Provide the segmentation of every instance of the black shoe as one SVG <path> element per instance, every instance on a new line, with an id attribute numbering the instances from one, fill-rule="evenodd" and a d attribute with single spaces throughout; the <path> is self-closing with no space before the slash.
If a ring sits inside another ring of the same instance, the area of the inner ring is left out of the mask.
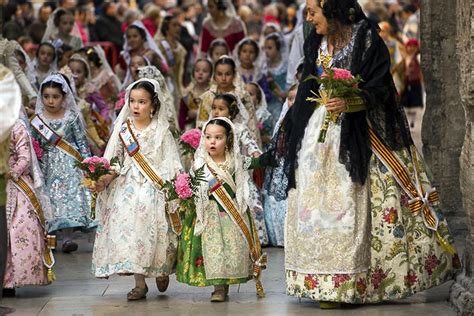
<path id="1" fill-rule="evenodd" d="M 16 293 L 16 290 L 13 288 L 4 288 L 3 291 L 3 297 L 15 297 Z"/>
<path id="2" fill-rule="evenodd" d="M 74 242 L 70 240 L 68 240 L 64 242 L 62 246 L 62 251 L 65 253 L 70 253 L 77 250 L 78 249 L 78 245 Z"/>

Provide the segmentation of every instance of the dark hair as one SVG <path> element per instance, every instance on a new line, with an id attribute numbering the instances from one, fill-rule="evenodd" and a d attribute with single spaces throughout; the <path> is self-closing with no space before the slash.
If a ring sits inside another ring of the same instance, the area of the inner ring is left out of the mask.
<path id="1" fill-rule="evenodd" d="M 232 130 L 231 126 L 225 121 L 221 119 L 212 119 L 207 123 L 206 128 L 210 125 L 217 125 L 225 128 L 227 140 L 226 141 L 229 148 L 233 147 Z M 204 132 L 205 134 L 205 129 Z"/>
<path id="2" fill-rule="evenodd" d="M 297 90 L 299 85 L 299 83 L 294 83 L 293 86 L 292 84 L 288 90 L 288 93 L 294 90 Z"/>
<path id="3" fill-rule="evenodd" d="M 257 100 L 259 104 L 260 104 L 263 98 L 262 91 L 260 85 L 256 82 L 253 81 L 248 83 L 250 85 L 252 85 L 257 88 Z"/>
<path id="4" fill-rule="evenodd" d="M 233 59 L 229 57 L 225 56 L 227 57 L 222 57 L 217 60 L 214 67 L 214 70 L 217 70 L 217 67 L 220 65 L 230 65 L 234 74 L 236 73 L 236 65 Z"/>
<path id="5" fill-rule="evenodd" d="M 144 80 L 142 81 L 136 82 L 132 87 L 130 91 L 139 89 L 143 89 L 145 90 L 149 93 L 151 97 L 153 110 L 154 110 L 152 114 L 153 114 L 157 113 L 160 107 L 160 102 L 158 96 L 159 95 L 155 92 L 155 88 L 153 84 L 148 81 Z"/>
<path id="6" fill-rule="evenodd" d="M 72 93 L 73 90 L 72 89 L 71 83 L 68 77 L 69 76 L 64 75 L 66 74 L 61 73 L 60 74 L 63 78 L 67 84 L 69 88 L 69 89 Z"/>
<path id="7" fill-rule="evenodd" d="M 143 40 L 146 40 L 147 39 L 146 32 L 145 30 L 135 25 L 131 25 L 127 27 L 126 34 L 130 29 L 134 29 L 138 31 Z"/>
<path id="8" fill-rule="evenodd" d="M 86 48 L 82 48 L 77 52 L 81 53 L 83 52 L 87 58 L 88 61 L 94 64 L 95 67 L 100 68 L 102 65 L 102 61 L 99 56 L 96 52 L 93 47 L 84 47 Z"/>
<path id="9" fill-rule="evenodd" d="M 281 39 L 278 35 L 278 33 L 274 33 L 276 32 L 270 34 L 264 39 L 267 40 L 271 40 L 275 42 L 276 49 L 279 51 L 281 50 Z"/>
<path id="10" fill-rule="evenodd" d="M 53 61 L 56 57 L 56 49 L 54 45 L 49 42 L 43 42 L 41 43 L 40 43 L 36 51 L 35 55 L 38 59 L 39 55 L 39 52 L 42 46 L 47 46 L 53 49 Z"/>
<path id="11" fill-rule="evenodd" d="M 18 49 L 15 49 L 14 54 L 15 52 L 15 56 L 17 59 L 17 61 L 20 57 L 25 63 L 26 61 L 26 57 L 22 50 Z"/>
<path id="12" fill-rule="evenodd" d="M 328 20 L 336 20 L 345 25 L 349 25 L 359 21 L 365 17 L 365 15 L 357 1 L 358 0 L 325 0 L 322 8 L 323 14 Z M 319 0 L 319 5 L 321 4 L 321 0 Z"/>
<path id="13" fill-rule="evenodd" d="M 220 11 L 226 11 L 227 9 L 227 5 L 224 0 L 214 0 L 216 4 L 217 9 Z"/>
<path id="14" fill-rule="evenodd" d="M 53 21 L 55 26 L 57 27 L 59 26 L 60 18 L 65 15 L 70 15 L 74 17 L 72 12 L 71 11 L 60 8 L 56 11 Z"/>
<path id="15" fill-rule="evenodd" d="M 176 18 L 176 16 L 172 15 L 168 15 L 163 18 L 161 28 L 161 33 L 162 33 L 164 37 L 166 37 L 169 29 L 169 26 L 172 20 Z"/>
<path id="16" fill-rule="evenodd" d="M 61 84 L 51 80 L 43 83 L 42 82 L 41 89 L 41 95 L 44 91 L 44 89 L 49 88 L 54 88 L 58 89 L 63 96 L 67 95 L 66 94 L 63 90 Z"/>
<path id="17" fill-rule="evenodd" d="M 73 51 L 73 47 L 67 44 L 63 44 L 62 46 L 57 49 L 58 62 L 59 61 L 61 61 L 65 53 L 72 51 Z"/>
<path id="18" fill-rule="evenodd" d="M 192 70 L 193 75 L 197 64 L 200 62 L 205 62 L 209 65 L 210 69 L 211 77 L 213 73 L 213 65 L 211 61 L 205 58 L 199 58 L 195 60 Z"/>
<path id="19" fill-rule="evenodd" d="M 246 39 L 245 39 L 239 44 L 238 49 L 238 58 L 240 55 L 241 51 L 245 45 L 252 45 L 256 53 L 256 58 L 258 57 L 260 53 L 260 49 L 258 43 L 252 39 L 248 38 Z"/>
<path id="20" fill-rule="evenodd" d="M 211 44 L 209 47 L 208 52 L 208 56 L 212 57 L 213 52 L 215 48 L 220 47 L 226 47 L 228 54 L 230 50 L 228 45 L 226 41 L 220 38 L 217 39 L 211 42 Z"/>
<path id="21" fill-rule="evenodd" d="M 237 100 L 235 96 L 231 94 L 220 94 L 216 96 L 215 95 L 214 101 L 219 100 L 221 100 L 225 102 L 228 108 L 231 120 L 235 119 L 239 112 L 239 109 L 237 104 Z"/>

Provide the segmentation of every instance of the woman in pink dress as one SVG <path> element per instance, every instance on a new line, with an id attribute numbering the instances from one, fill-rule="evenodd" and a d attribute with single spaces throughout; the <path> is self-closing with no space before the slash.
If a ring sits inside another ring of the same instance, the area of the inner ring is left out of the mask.
<path id="1" fill-rule="evenodd" d="M 237 17 L 231 1 L 227 0 L 208 0 L 208 10 L 209 14 L 203 23 L 202 30 L 199 41 L 199 51 L 202 56 L 206 56 L 206 54 L 212 41 L 218 38 L 221 38 L 225 40 L 231 52 L 234 48 L 246 35 L 246 31 L 244 23 Z"/>
<path id="2" fill-rule="evenodd" d="M 10 295 L 14 295 L 14 288 L 29 285 L 49 285 L 47 274 L 48 270 L 43 260 L 45 253 L 45 229 L 40 220 L 38 207 L 35 208 L 31 198 L 21 188 L 21 182 L 31 188 L 40 203 L 43 217 L 50 218 L 51 212 L 45 194 L 41 194 L 42 178 L 27 126 L 26 113 L 14 124 L 10 139 L 10 153 L 8 164 L 10 170 L 7 176 L 7 198 L 6 209 L 8 240 L 6 270 L 3 285 Z"/>

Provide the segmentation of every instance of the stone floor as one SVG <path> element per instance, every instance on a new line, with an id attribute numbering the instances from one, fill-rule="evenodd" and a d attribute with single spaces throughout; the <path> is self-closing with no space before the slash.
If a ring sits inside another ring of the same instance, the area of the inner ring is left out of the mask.
<path id="1" fill-rule="evenodd" d="M 108 280 L 94 279 L 90 272 L 92 244 L 85 236 L 77 235 L 80 243 L 79 251 L 69 255 L 57 252 L 55 269 L 57 281 L 47 287 L 29 287 L 18 289 L 16 298 L 4 298 L 0 304 L 14 309 L 13 315 L 58 315 L 62 316 L 105 315 L 216 315 L 328 315 L 332 316 L 343 315 L 379 316 L 418 315 L 442 316 L 457 315 L 446 303 L 451 282 L 401 301 L 335 310 L 320 310 L 317 302 L 303 299 L 300 303 L 297 298 L 285 296 L 285 284 L 283 276 L 284 253 L 282 248 L 266 248 L 269 255 L 269 268 L 264 272 L 263 281 L 267 297 L 259 300 L 255 295 L 255 289 L 253 281 L 241 287 L 239 292 L 237 286 L 231 287 L 229 301 L 222 303 L 209 303 L 211 288 L 195 288 L 178 283 L 172 278 L 168 292 L 159 295 L 152 279 L 148 280 L 149 292 L 146 300 L 137 302 L 128 302 L 125 295 L 133 286 L 133 277 L 113 277 Z M 424 111 L 419 111 L 417 117 L 417 122 L 412 132 L 415 143 L 421 152 L 421 118 Z"/>
<path id="2" fill-rule="evenodd" d="M 297 298 L 285 296 L 283 273 L 284 253 L 282 248 L 269 248 L 265 249 L 269 256 L 269 269 L 264 272 L 263 281 L 267 297 L 259 300 L 255 294 L 255 287 L 253 281 L 241 286 L 239 293 L 237 286 L 231 287 L 229 301 L 222 303 L 209 303 L 211 288 L 195 288 L 178 283 L 172 278 L 168 292 L 159 295 L 152 278 L 148 280 L 149 292 L 146 300 L 135 302 L 128 302 L 125 295 L 133 286 L 133 277 L 113 277 L 108 280 L 94 279 L 90 272 L 92 244 L 82 235 L 77 235 L 81 247 L 76 253 L 70 254 L 56 253 L 57 262 L 55 269 L 57 279 L 52 285 L 41 287 L 27 287 L 18 289 L 16 298 L 3 298 L 0 305 L 15 309 L 14 315 L 59 315 L 63 316 L 96 315 L 203 315 L 302 315 L 357 315 L 366 316 L 375 315 L 379 316 L 412 315 L 448 316 L 457 314 L 448 306 L 447 300 L 450 282 L 439 287 L 416 295 L 406 300 L 346 309 L 323 311 L 319 309 L 318 303 L 305 299 L 299 302 Z"/>

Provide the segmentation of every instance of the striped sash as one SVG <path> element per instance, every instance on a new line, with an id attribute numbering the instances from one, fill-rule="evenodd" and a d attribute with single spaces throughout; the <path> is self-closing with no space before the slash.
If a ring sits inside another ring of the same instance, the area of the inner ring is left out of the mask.
<path id="1" fill-rule="evenodd" d="M 135 165 L 147 180 L 157 186 L 159 190 L 163 190 L 164 183 L 163 179 L 158 174 L 151 164 L 149 163 L 147 159 L 140 151 L 140 146 L 130 126 L 130 121 L 127 121 L 123 123 L 120 133 L 119 132 L 120 139 Z M 182 230 L 182 224 L 177 209 L 171 210 L 167 202 L 165 205 L 166 212 L 170 220 L 173 231 L 178 235 L 180 235 Z"/>
<path id="2" fill-rule="evenodd" d="M 381 141 L 372 128 L 369 127 L 369 137 L 372 149 L 377 157 L 391 173 L 400 186 L 410 198 L 409 203 L 409 208 L 413 215 L 421 215 L 426 227 L 434 232 L 440 244 L 444 250 L 451 254 L 456 254 L 455 248 L 439 234 L 438 227 L 439 221 L 434 206 L 439 205 L 439 194 L 434 187 L 425 192 L 420 180 L 417 168 L 417 152 L 412 148 L 410 148 L 414 173 L 415 182 L 413 182 L 408 168 L 394 152 L 392 151 Z"/>
<path id="3" fill-rule="evenodd" d="M 51 145 L 59 149 L 78 161 L 83 161 L 81 154 L 71 145 L 66 141 L 61 138 L 49 125 L 47 125 L 39 115 L 35 115 L 30 122 L 32 126 L 41 136 L 44 139 Z"/>
<path id="4" fill-rule="evenodd" d="M 42 225 L 45 236 L 45 247 L 43 257 L 43 263 L 48 270 L 47 274 L 49 283 L 55 280 L 55 276 L 52 268 L 55 263 L 55 259 L 53 255 L 52 250 L 55 246 L 55 242 L 50 242 L 50 240 L 55 239 L 55 236 L 48 235 L 46 229 L 44 213 L 40 202 L 32 188 L 28 184 L 28 183 L 21 178 L 17 180 L 12 179 L 12 181 L 17 188 L 24 193 L 29 200 L 31 204 L 34 209 L 40 223 Z"/>
<path id="5" fill-rule="evenodd" d="M 253 275 L 256 285 L 257 294 L 260 298 L 265 296 L 263 287 L 260 280 L 261 271 L 266 268 L 267 261 L 267 257 L 266 253 L 262 253 L 261 247 L 255 227 L 255 225 L 251 225 L 252 233 L 250 230 L 236 206 L 234 200 L 210 167 L 206 165 L 204 169 L 209 188 L 210 195 L 213 196 L 216 201 L 226 212 L 240 229 L 242 234 L 247 242 L 249 248 L 253 266 Z"/>

